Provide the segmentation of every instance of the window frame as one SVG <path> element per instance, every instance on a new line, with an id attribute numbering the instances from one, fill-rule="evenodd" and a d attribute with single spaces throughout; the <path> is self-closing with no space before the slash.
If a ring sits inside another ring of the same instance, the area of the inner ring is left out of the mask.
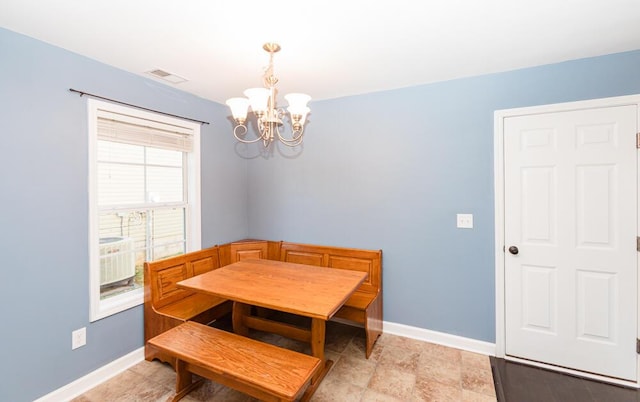
<path id="1" fill-rule="evenodd" d="M 186 209 L 185 218 L 186 252 L 193 251 L 201 249 L 201 214 L 200 125 L 196 123 L 165 115 L 146 111 L 89 98 L 87 102 L 88 116 L 88 156 L 89 240 L 89 262 L 90 312 L 90 323 L 142 304 L 144 300 L 144 287 L 102 300 L 100 298 L 100 266 L 99 243 L 99 216 L 100 210 L 98 204 L 98 117 L 101 111 L 122 114 L 141 119 L 154 121 L 190 129 L 193 133 L 192 152 L 187 152 L 186 163 Z"/>

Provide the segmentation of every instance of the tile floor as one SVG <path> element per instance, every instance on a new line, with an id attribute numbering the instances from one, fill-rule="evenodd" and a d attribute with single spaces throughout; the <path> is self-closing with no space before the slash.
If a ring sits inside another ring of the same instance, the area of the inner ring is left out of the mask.
<path id="1" fill-rule="evenodd" d="M 335 362 L 311 401 L 377 401 L 381 402 L 408 401 L 452 401 L 475 402 L 496 401 L 496 397 L 489 357 L 478 354 L 392 335 L 384 334 L 378 339 L 371 357 L 367 360 L 364 355 L 364 331 L 359 328 L 332 322 L 327 324 L 326 356 Z M 143 361 L 110 380 L 76 398 L 73 402 L 131 401 L 165 401 L 174 395 L 175 375 L 171 367 L 157 361 L 151 362 Z M 257 400 L 208 380 L 204 385 L 186 396 L 182 401 L 189 402 L 221 401 L 230 402 L 235 401 L 252 402 Z M 296 350 L 309 353 L 307 345 L 274 335 L 255 332 L 251 335 L 258 339 Z"/>

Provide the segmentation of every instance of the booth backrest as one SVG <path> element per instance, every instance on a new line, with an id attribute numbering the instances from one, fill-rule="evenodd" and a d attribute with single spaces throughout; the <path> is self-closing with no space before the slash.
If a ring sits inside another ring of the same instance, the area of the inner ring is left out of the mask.
<path id="1" fill-rule="evenodd" d="M 280 246 L 281 242 L 262 240 L 243 240 L 241 241 L 219 245 L 220 265 L 223 266 L 246 259 L 262 259 L 279 260 Z"/>
<path id="2" fill-rule="evenodd" d="M 286 242 L 282 242 L 280 249 L 280 259 L 281 261 L 341 269 L 354 270 L 368 273 L 368 276 L 364 283 L 360 286 L 357 292 L 362 293 L 377 294 L 381 291 L 381 250 L 370 250 L 303 244 Z"/>
<path id="3" fill-rule="evenodd" d="M 194 293 L 177 287 L 176 283 L 183 280 L 212 270 L 220 267 L 220 263 L 218 253 L 218 246 L 209 248 L 153 262 L 147 262 L 145 275 L 149 282 L 152 308 L 159 309 L 184 298 Z"/>

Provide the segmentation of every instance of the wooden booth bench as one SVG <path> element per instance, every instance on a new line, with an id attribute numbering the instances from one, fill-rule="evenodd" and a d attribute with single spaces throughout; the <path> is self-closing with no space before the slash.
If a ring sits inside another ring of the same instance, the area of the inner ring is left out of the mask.
<path id="1" fill-rule="evenodd" d="M 231 311 L 231 302 L 220 298 L 178 288 L 175 283 L 220 267 L 218 248 L 214 247 L 152 262 L 144 262 L 144 323 L 145 359 L 150 361 L 155 358 L 170 363 L 175 367 L 175 356 L 166 355 L 148 343 L 150 339 L 187 321 L 193 321 L 205 324 L 210 323 Z"/>
<path id="2" fill-rule="evenodd" d="M 148 340 L 186 321 L 209 322 L 230 311 L 230 303 L 220 299 L 177 288 L 176 283 L 189 277 L 245 259 L 267 259 L 339 269 L 357 270 L 368 273 L 367 279 L 347 301 L 334 316 L 364 326 L 366 337 L 366 358 L 370 356 L 375 342 L 382 332 L 383 313 L 382 304 L 382 251 L 303 244 L 279 241 L 257 240 L 244 240 L 225 244 L 163 260 L 145 263 L 145 359 L 150 360 L 156 358 L 173 363 L 172 358 L 164 355 L 147 343 Z"/>
<path id="3" fill-rule="evenodd" d="M 176 394 L 172 401 L 177 401 L 199 385 L 192 382 L 192 373 L 243 392 L 262 401 L 294 401 L 303 393 L 310 383 L 312 378 L 322 367 L 322 362 L 318 358 L 265 343 L 193 322 L 186 322 L 151 339 L 147 342 L 161 352 L 176 357 Z"/>

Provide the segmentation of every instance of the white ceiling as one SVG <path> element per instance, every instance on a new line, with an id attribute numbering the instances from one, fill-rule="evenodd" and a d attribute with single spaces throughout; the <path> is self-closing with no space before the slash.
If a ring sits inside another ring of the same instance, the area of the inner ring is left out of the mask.
<path id="1" fill-rule="evenodd" d="M 268 61 L 268 54 L 262 50 L 262 43 L 276 41 L 283 47 L 274 59 L 279 93 L 306 92 L 317 100 L 397 88 L 631 50 L 640 49 L 640 0 L 302 0 L 54 0 L 0 0 L 0 26 L 44 41 L 127 71 L 149 77 L 148 70 L 161 69 L 189 80 L 174 87 L 222 103 L 227 97 L 238 96 L 248 87 L 260 86 L 262 72 Z"/>

